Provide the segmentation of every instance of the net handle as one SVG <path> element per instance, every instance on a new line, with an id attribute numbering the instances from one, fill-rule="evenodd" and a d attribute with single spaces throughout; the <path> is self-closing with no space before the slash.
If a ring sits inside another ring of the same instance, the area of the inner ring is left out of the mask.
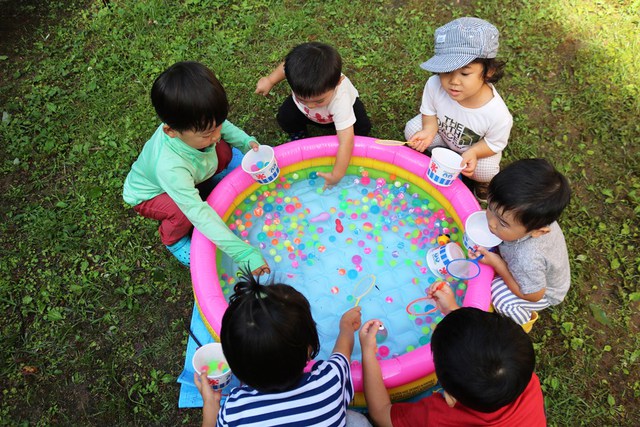
<path id="1" fill-rule="evenodd" d="M 376 144 L 388 146 L 401 146 L 406 145 L 409 143 L 405 141 L 392 140 L 380 139 L 376 139 L 375 142 Z"/>

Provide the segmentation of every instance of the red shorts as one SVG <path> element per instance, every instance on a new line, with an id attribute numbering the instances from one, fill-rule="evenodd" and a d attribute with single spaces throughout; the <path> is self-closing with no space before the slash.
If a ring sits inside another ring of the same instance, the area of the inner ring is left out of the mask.
<path id="1" fill-rule="evenodd" d="M 137 213 L 144 217 L 160 221 L 160 224 L 158 229 L 162 243 L 168 245 L 175 243 L 190 232 L 193 226 L 186 216 L 182 212 L 177 205 L 165 192 L 153 198 L 137 205 L 133 208 Z M 231 161 L 232 157 L 232 150 L 229 144 L 225 141 L 221 140 L 216 146 L 216 153 L 218 157 L 218 167 L 214 175 L 219 173 L 227 167 Z M 212 185 L 203 192 L 201 188 L 201 196 L 204 201 L 213 188 Z M 207 181 L 201 183 L 203 187 L 208 187 Z"/>

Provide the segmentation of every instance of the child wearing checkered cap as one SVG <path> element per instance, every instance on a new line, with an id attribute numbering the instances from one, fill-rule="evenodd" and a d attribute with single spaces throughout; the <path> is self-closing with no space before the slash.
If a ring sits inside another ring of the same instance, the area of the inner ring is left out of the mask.
<path id="1" fill-rule="evenodd" d="M 502 150 L 506 147 L 513 121 L 506 105 L 493 85 L 503 76 L 504 62 L 497 59 L 499 32 L 495 26 L 479 18 L 465 17 L 450 22 L 435 30 L 435 55 L 422 64 L 421 68 L 436 74 L 428 79 L 423 92 L 420 114 L 411 119 L 405 126 L 405 136 L 411 147 L 421 152 L 440 146 L 448 148 L 462 155 L 464 168 L 462 174 L 468 177 L 478 200 L 485 202 L 488 183 L 499 171 Z"/>

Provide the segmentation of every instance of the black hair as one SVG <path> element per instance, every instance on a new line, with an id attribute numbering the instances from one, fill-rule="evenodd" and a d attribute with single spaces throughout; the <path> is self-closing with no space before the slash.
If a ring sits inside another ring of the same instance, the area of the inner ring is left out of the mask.
<path id="1" fill-rule="evenodd" d="M 284 391 L 292 388 L 298 383 L 303 374 L 303 370 L 309 360 L 317 356 L 320 346 L 317 328 L 312 316 L 309 302 L 301 293 L 289 285 L 271 282 L 263 286 L 259 280 L 246 271 L 242 271 L 222 320 L 220 337 L 223 351 L 231 370 L 240 381 L 264 393 Z"/>
<path id="2" fill-rule="evenodd" d="M 513 217 L 529 231 L 547 226 L 557 220 L 570 201 L 571 191 L 568 180 L 545 159 L 538 158 L 518 160 L 510 164 L 493 177 L 488 188 L 488 205 L 498 213 L 507 212 L 512 213 Z"/>
<path id="3" fill-rule="evenodd" d="M 340 56 L 336 49 L 329 45 L 318 42 L 309 42 L 297 46 L 292 49 L 285 58 L 284 67 L 286 78 L 293 92 L 301 97 L 306 98 L 319 95 L 335 88 L 341 80 L 342 61 Z"/>
<path id="4" fill-rule="evenodd" d="M 209 129 L 214 125 L 219 126 L 226 120 L 229 108 L 226 92 L 212 71 L 202 64 L 192 61 L 187 61 L 174 64 L 158 76 L 154 82 L 151 91 L 151 100 L 157 114 L 162 121 L 178 132 L 191 131 L 201 132 Z"/>
<path id="5" fill-rule="evenodd" d="M 504 75 L 504 69 L 506 65 L 506 62 L 495 58 L 478 58 L 474 60 L 473 59 L 472 63 L 480 63 L 483 67 L 483 73 L 482 75 L 485 82 L 490 83 L 495 83 L 499 81 Z"/>
<path id="6" fill-rule="evenodd" d="M 511 320 L 498 314 L 485 312 L 476 308 L 464 307 L 453 311 L 440 322 L 433 333 L 431 344 L 437 378 L 444 390 L 462 404 L 474 410 L 487 413 L 495 411 L 515 401 L 523 392 L 531 380 L 535 364 L 535 354 L 531 340 L 521 327 Z"/>

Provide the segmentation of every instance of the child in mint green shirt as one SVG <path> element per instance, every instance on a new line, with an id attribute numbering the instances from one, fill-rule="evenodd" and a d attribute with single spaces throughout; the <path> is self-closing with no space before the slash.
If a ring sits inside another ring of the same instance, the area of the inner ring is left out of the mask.
<path id="1" fill-rule="evenodd" d="M 191 231 L 194 226 L 238 264 L 256 272 L 268 267 L 259 250 L 238 238 L 228 227 L 211 206 L 205 201 L 219 177 L 238 165 L 243 153 L 258 147 L 258 143 L 250 136 L 227 120 L 228 102 L 224 88 L 208 68 L 196 62 L 178 62 L 162 73 L 154 82 L 151 93 L 152 102 L 158 115 L 163 122 L 147 142 L 138 158 L 134 163 L 124 183 L 123 198 L 142 216 L 160 221 L 159 230 L 161 240 L 181 263 L 189 265 Z"/>

